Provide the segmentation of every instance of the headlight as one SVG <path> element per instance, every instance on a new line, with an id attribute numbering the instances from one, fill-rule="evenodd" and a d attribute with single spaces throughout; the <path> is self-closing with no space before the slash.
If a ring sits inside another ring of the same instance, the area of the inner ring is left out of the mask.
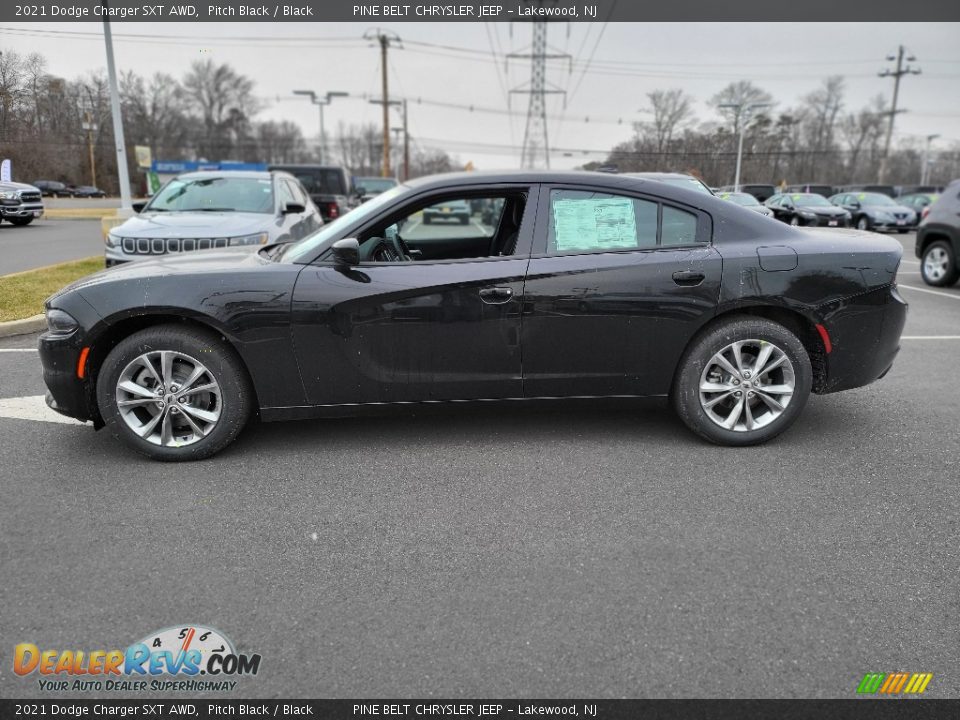
<path id="1" fill-rule="evenodd" d="M 19 197 L 15 191 L 8 191 L 0 193 L 0 198 L 5 199 L 16 199 Z"/>
<path id="2" fill-rule="evenodd" d="M 813 219 L 816 217 L 815 213 L 810 212 L 806 211 L 800 211 L 799 214 L 802 217 L 806 219 Z"/>
<path id="3" fill-rule="evenodd" d="M 230 238 L 229 243 L 230 246 L 238 246 L 251 245 L 266 244 L 268 241 L 268 234 L 265 232 Z"/>
<path id="4" fill-rule="evenodd" d="M 114 248 L 120 246 L 122 242 L 122 238 L 116 235 L 111 231 L 105 236 L 104 241 L 107 247 Z"/>
<path id="5" fill-rule="evenodd" d="M 48 334 L 58 336 L 67 336 L 74 332 L 79 326 L 78 322 L 70 315 L 62 310 L 54 308 L 50 308 L 46 310 L 46 319 L 48 327 Z"/>

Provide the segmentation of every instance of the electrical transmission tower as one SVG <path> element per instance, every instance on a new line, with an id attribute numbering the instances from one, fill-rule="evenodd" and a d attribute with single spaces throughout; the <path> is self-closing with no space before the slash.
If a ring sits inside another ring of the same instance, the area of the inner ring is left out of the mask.
<path id="1" fill-rule="evenodd" d="M 529 103 L 522 150 L 521 164 L 523 168 L 549 167 L 549 146 L 546 117 L 546 94 L 558 94 L 567 95 L 565 91 L 546 80 L 546 59 L 566 59 L 571 63 L 571 55 L 563 53 L 548 52 L 547 39 L 547 22 L 536 20 L 533 24 L 533 38 L 528 52 L 510 53 L 506 58 L 531 59 L 531 77 L 530 81 L 510 90 L 510 94 L 529 94 Z"/>

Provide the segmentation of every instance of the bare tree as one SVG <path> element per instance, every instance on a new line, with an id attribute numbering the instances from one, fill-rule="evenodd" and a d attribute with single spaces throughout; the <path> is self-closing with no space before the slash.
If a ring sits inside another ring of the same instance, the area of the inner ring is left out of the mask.
<path id="1" fill-rule="evenodd" d="M 734 105 L 745 106 L 751 104 L 773 104 L 773 98 L 769 93 L 747 80 L 741 80 L 730 84 L 711 98 L 709 102 L 732 126 L 734 136 L 739 133 L 742 114 L 737 108 L 725 108 L 719 106 L 726 105 Z"/>
<path id="2" fill-rule="evenodd" d="M 692 99 L 680 89 L 656 90 L 647 94 L 653 115 L 652 123 L 639 123 L 641 131 L 652 134 L 654 140 L 657 154 L 661 154 L 670 144 L 675 134 L 693 116 Z"/>
<path id="3" fill-rule="evenodd" d="M 208 159 L 223 159 L 229 157 L 235 148 L 250 137 L 250 118 L 261 109 L 261 105 L 253 95 L 253 82 L 248 78 L 239 74 L 226 64 L 218 65 L 210 59 L 194 62 L 183 83 L 188 98 L 193 108 L 198 111 L 202 122 L 203 136 L 198 145 L 199 154 Z"/>

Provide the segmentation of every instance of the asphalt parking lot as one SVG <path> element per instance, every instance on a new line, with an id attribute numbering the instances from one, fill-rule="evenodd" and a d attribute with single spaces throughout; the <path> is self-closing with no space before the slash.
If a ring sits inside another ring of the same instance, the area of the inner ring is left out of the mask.
<path id="1" fill-rule="evenodd" d="M 89 427 L 41 419 L 34 397 L 44 393 L 33 336 L 0 340 L 0 545 L 4 559 L 0 581 L 0 696 L 42 696 L 36 681 L 13 676 L 8 652 L 21 641 L 52 648 L 121 648 L 158 629 L 189 622 L 219 628 L 240 650 L 263 655 L 260 675 L 242 680 L 234 697 L 637 697 L 852 697 L 865 672 L 933 672 L 928 697 L 960 697 L 960 551 L 960 287 L 940 291 L 923 285 L 909 235 L 899 283 L 911 307 L 899 359 L 886 378 L 864 389 L 813 398 L 792 430 L 761 448 L 716 448 L 695 438 L 662 404 L 450 407 L 383 417 L 250 426 L 239 441 L 211 461 L 179 466 L 147 462 Z"/>
<path id="2" fill-rule="evenodd" d="M 49 265 L 103 254 L 104 246 L 100 223 L 98 219 L 76 220 L 54 220 L 42 218 L 24 227 L 16 227 L 6 222 L 0 224 L 0 276 Z"/>

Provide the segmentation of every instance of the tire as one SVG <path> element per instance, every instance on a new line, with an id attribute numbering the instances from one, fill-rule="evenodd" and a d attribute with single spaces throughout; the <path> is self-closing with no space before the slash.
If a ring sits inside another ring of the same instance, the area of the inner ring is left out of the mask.
<path id="1" fill-rule="evenodd" d="M 460 224 L 463 225 L 468 225 L 469 223 L 470 218 L 468 217 L 461 217 L 460 220 Z"/>
<path id="2" fill-rule="evenodd" d="M 921 276 L 926 284 L 936 287 L 947 287 L 955 284 L 960 274 L 956 265 L 956 257 L 950 243 L 943 240 L 938 240 L 927 246 L 923 253 L 921 261 Z"/>
<path id="3" fill-rule="evenodd" d="M 200 329 L 175 325 L 162 325 L 137 332 L 117 344 L 104 360 L 98 376 L 96 394 L 101 416 L 114 436 L 142 455 L 161 461 L 184 461 L 205 459 L 220 451 L 233 441 L 245 425 L 253 409 L 253 392 L 242 362 L 230 346 L 214 333 Z M 204 390 L 179 397 L 180 392 L 169 392 L 170 386 L 188 379 L 195 374 L 191 387 Z M 155 392 L 160 379 L 165 380 L 166 393 Z M 119 404 L 122 400 L 127 405 L 123 410 Z M 141 433 L 134 431 L 140 425 Z"/>
<path id="4" fill-rule="evenodd" d="M 856 226 L 858 230 L 865 231 L 869 231 L 871 228 L 869 218 L 866 216 L 861 216 L 856 222 Z"/>
<path id="5" fill-rule="evenodd" d="M 423 223 L 424 225 L 428 225 L 432 223 L 432 220 L 430 216 L 425 215 L 423 218 Z"/>
<path id="6" fill-rule="evenodd" d="M 900 234 L 905 234 L 909 232 L 909 229 L 899 229 L 896 231 Z"/>
<path id="7" fill-rule="evenodd" d="M 19 226 L 20 227 L 29 225 L 34 219 L 31 215 L 30 217 L 14 217 L 6 218 L 8 222 L 9 222 L 15 226 Z"/>
<path id="8" fill-rule="evenodd" d="M 694 432 L 713 443 L 732 446 L 747 446 L 766 442 L 789 428 L 800 414 L 809 396 L 812 385 L 812 371 L 808 353 L 798 338 L 783 326 L 767 319 L 739 316 L 716 323 L 693 340 L 681 359 L 671 395 L 671 402 L 683 422 Z M 739 378 L 728 372 L 715 360 L 722 352 L 731 367 L 738 370 Z M 775 366 L 768 371 L 761 370 L 759 383 L 754 373 L 761 354 L 767 354 L 763 367 Z M 741 349 L 741 365 L 737 365 L 733 350 L 734 344 Z M 721 421 L 733 418 L 729 429 L 721 426 Z M 763 392 L 757 388 L 771 388 Z"/>

